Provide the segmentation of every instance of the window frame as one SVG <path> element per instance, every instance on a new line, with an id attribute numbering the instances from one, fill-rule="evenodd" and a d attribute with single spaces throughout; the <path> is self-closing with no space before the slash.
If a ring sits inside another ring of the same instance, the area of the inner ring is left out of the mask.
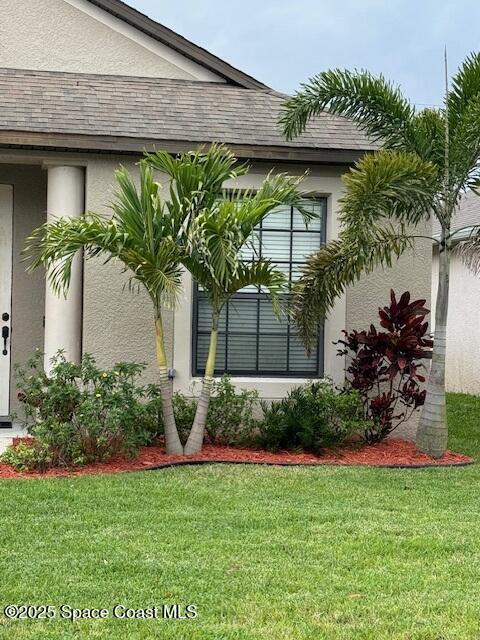
<path id="1" fill-rule="evenodd" d="M 225 373 L 234 378 L 294 378 L 305 379 L 324 376 L 324 322 L 320 322 L 317 346 L 312 356 L 316 356 L 317 366 L 315 371 L 300 370 L 296 371 L 288 370 L 290 342 L 291 338 L 291 323 L 288 324 L 285 336 L 287 340 L 287 350 L 286 354 L 287 370 L 283 371 L 263 369 L 262 370 L 230 369 L 219 372 L 215 371 L 216 376 Z M 320 232 L 310 229 L 293 229 L 293 206 L 291 206 L 290 218 L 290 228 L 267 227 L 266 231 L 281 232 L 288 232 L 290 236 L 289 248 L 290 252 L 290 260 L 274 262 L 280 264 L 288 264 L 291 272 L 296 264 L 305 264 L 292 260 L 293 246 L 293 238 L 295 233 L 310 233 L 319 235 L 320 239 L 319 249 L 325 245 L 327 236 L 328 202 L 328 197 L 321 195 L 316 195 L 305 199 L 323 203 Z M 199 368 L 197 358 L 198 336 L 207 334 L 198 330 L 198 319 L 199 301 L 204 295 L 199 291 L 197 283 L 193 282 L 191 333 L 191 369 L 193 377 L 200 377 L 204 375 L 204 366 Z M 232 297 L 231 302 L 240 299 L 245 299 L 257 300 L 268 299 L 268 294 L 259 291 L 239 293 Z M 232 333 L 237 336 L 257 336 L 256 353 L 257 364 L 259 356 L 259 341 L 260 333 L 259 329 L 260 311 L 257 310 L 257 333 L 248 332 Z M 228 307 L 226 309 L 225 331 L 219 332 L 219 338 L 225 336 L 225 362 L 228 363 Z M 270 335 L 282 335 L 273 333 Z"/>

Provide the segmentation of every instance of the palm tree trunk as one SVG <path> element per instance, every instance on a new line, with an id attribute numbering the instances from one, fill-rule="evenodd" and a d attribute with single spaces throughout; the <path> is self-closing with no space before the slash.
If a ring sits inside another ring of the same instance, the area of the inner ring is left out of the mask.
<path id="1" fill-rule="evenodd" d="M 190 455 L 200 452 L 202 448 L 210 398 L 214 380 L 214 374 L 217 348 L 218 332 L 218 316 L 214 315 L 212 323 L 212 330 L 210 339 L 209 352 L 203 380 L 201 393 L 198 402 L 194 422 L 185 447 L 184 455 Z"/>
<path id="2" fill-rule="evenodd" d="M 431 366 L 425 402 L 417 430 L 416 447 L 419 452 L 425 453 L 435 458 L 441 458 L 447 446 L 448 432 L 446 414 L 445 379 L 446 349 L 446 338 L 449 291 L 450 249 L 446 230 L 442 229 L 442 242 L 439 251 L 439 270 L 438 287 L 436 303 L 434 341 Z"/>
<path id="3" fill-rule="evenodd" d="M 168 376 L 168 370 L 161 311 L 157 310 L 155 319 L 157 363 L 159 368 L 160 380 L 159 384 L 162 403 L 162 411 L 164 427 L 166 453 L 172 455 L 183 455 L 183 449 L 176 426 L 172 398 L 172 387 L 171 382 Z"/>

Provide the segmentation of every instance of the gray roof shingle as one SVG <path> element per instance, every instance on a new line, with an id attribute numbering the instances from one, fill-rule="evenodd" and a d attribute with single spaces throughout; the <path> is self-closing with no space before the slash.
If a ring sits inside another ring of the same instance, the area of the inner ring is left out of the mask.
<path id="1" fill-rule="evenodd" d="M 145 78 L 7 69 L 0 69 L 0 131 L 31 132 L 136 138 L 157 141 L 166 140 L 196 142 L 220 141 L 228 144 L 257 145 L 295 149 L 368 151 L 378 147 L 355 124 L 344 118 L 325 113 L 311 121 L 305 133 L 294 141 L 286 142 L 278 128 L 277 121 L 284 95 L 269 90 L 250 89 L 219 83 L 153 78 Z"/>

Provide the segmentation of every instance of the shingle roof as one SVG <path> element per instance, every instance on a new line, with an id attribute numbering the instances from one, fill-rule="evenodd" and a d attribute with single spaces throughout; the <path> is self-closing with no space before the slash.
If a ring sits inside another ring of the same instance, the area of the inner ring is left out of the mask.
<path id="1" fill-rule="evenodd" d="M 461 198 L 460 205 L 452 220 L 451 229 L 453 231 L 466 227 L 472 227 L 476 225 L 480 225 L 480 197 L 472 191 L 469 191 Z M 433 236 L 440 235 L 441 229 L 440 224 L 435 218 L 433 224 Z"/>
<path id="2" fill-rule="evenodd" d="M 351 122 L 344 118 L 324 113 L 310 123 L 305 134 L 291 142 L 286 142 L 276 123 L 284 96 L 271 90 L 249 89 L 218 83 L 151 78 L 143 78 L 40 71 L 0 69 L 0 132 L 22 132 L 130 138 L 159 142 L 163 140 L 175 141 L 202 142 L 220 141 L 231 144 L 284 148 L 294 150 L 353 150 L 359 152 L 375 149 L 375 145 Z"/>

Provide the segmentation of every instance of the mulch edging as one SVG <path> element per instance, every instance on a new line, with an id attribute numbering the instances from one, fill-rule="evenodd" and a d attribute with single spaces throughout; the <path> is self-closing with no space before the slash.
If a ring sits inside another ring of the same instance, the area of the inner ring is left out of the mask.
<path id="1" fill-rule="evenodd" d="M 278 462 L 235 461 L 226 459 L 224 460 L 188 460 L 165 463 L 150 467 L 145 467 L 144 470 L 149 471 L 161 470 L 181 466 L 195 466 L 221 464 L 238 465 L 251 465 L 264 466 L 287 467 L 309 467 L 332 466 L 360 466 L 374 468 L 397 469 L 415 469 L 463 467 L 475 464 L 473 459 L 461 462 L 448 462 L 413 464 L 363 464 L 324 462 L 304 463 L 286 462 L 288 463 Z M 136 471 L 132 469 L 130 472 Z"/>
<path id="2" fill-rule="evenodd" d="M 390 439 L 370 446 L 351 445 L 338 450 L 327 450 L 318 456 L 308 453 L 296 453 L 284 451 L 274 453 L 266 451 L 206 445 L 200 454 L 187 457 L 166 455 L 162 447 L 143 447 L 135 460 L 121 456 L 105 461 L 69 469 L 64 468 L 50 469 L 44 473 L 34 472 L 16 472 L 10 465 L 0 464 L 0 478 L 72 477 L 77 476 L 132 472 L 147 470 L 160 470 L 177 466 L 215 464 L 250 464 L 276 466 L 362 466 L 394 469 L 465 466 L 473 464 L 475 460 L 462 454 L 446 451 L 443 457 L 437 460 L 416 452 L 414 442 L 396 439 Z"/>

